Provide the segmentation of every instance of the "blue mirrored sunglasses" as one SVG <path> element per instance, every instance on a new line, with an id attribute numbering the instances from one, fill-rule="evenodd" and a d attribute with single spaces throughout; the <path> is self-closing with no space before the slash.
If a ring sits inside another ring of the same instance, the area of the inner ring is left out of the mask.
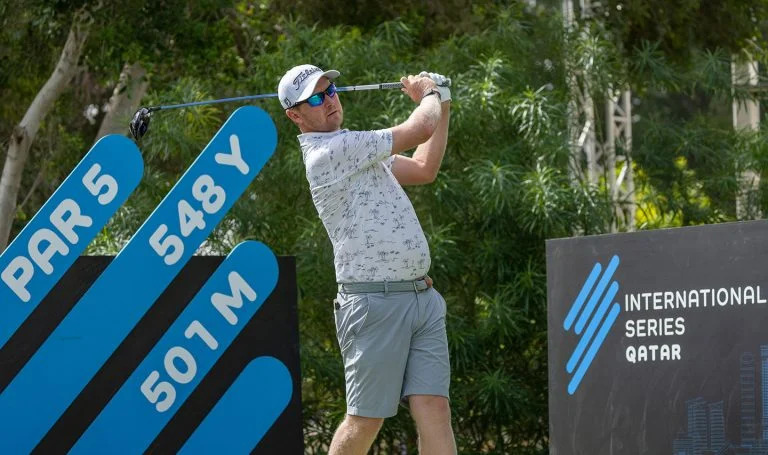
<path id="1" fill-rule="evenodd" d="M 292 107 L 296 107 L 304 103 L 308 104 L 312 107 L 316 107 L 322 105 L 324 102 L 326 93 L 330 97 L 334 97 L 336 93 L 336 88 L 334 83 L 331 83 L 325 90 L 314 94 L 309 97 L 305 100 L 295 103 Z"/>

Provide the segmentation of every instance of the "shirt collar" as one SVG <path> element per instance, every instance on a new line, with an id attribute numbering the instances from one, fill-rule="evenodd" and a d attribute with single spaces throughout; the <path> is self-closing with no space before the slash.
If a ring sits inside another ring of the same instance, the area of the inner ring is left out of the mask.
<path id="1" fill-rule="evenodd" d="M 349 131 L 345 129 L 340 129 L 335 131 L 329 132 L 314 132 L 304 133 L 297 135 L 297 138 L 301 147 L 304 147 L 305 145 L 309 145 L 313 142 L 319 140 L 327 139 L 334 136 Z"/>

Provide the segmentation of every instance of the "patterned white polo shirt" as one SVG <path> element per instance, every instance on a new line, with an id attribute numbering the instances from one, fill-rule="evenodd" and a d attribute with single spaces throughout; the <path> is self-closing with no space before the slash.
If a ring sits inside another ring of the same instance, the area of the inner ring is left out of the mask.
<path id="1" fill-rule="evenodd" d="M 298 135 L 313 202 L 333 244 L 336 278 L 339 283 L 412 280 L 426 274 L 430 266 L 430 256 L 427 242 L 411 202 L 391 171 L 392 130 L 354 131 L 343 129 L 328 133 L 306 133 Z"/>

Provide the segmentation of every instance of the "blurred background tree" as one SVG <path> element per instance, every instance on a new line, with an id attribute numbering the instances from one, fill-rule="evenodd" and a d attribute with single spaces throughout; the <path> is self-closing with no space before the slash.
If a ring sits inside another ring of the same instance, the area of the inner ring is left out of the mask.
<path id="1" fill-rule="evenodd" d="M 492 1 L 354 2 L 205 1 L 156 0 L 123 5 L 99 3 L 77 74 L 41 126 L 23 174 L 12 235 L 18 233 L 95 141 L 106 117 L 103 107 L 125 92 L 133 104 L 150 105 L 275 91 L 283 71 L 303 61 L 342 71 L 342 85 L 394 80 L 425 69 L 450 75 L 454 83 L 450 140 L 442 169 L 435 184 L 407 189 L 428 237 L 432 256 L 431 274 L 449 306 L 448 327 L 453 373 L 452 406 L 459 453 L 536 454 L 548 452 L 545 238 L 608 232 L 615 217 L 604 183 L 590 186 L 572 181 L 569 172 L 568 61 L 590 63 L 595 98 L 604 97 L 609 87 L 627 84 L 634 90 L 634 163 L 638 208 L 637 227 L 643 229 L 736 220 L 737 175 L 743 168 L 766 169 L 768 149 L 762 132 L 733 132 L 730 107 L 733 96 L 762 96 L 760 92 L 731 92 L 730 55 L 746 48 L 758 62 L 766 62 L 763 39 L 766 0 L 705 2 L 608 1 L 601 13 L 566 33 L 558 1 Z M 225 254 L 246 238 L 262 240 L 278 254 L 297 255 L 298 269 L 305 443 L 308 453 L 323 453 L 345 411 L 344 386 L 330 303 L 335 293 L 331 245 L 312 205 L 294 127 L 275 100 L 258 104 L 272 115 L 280 134 L 276 154 L 198 253 Z M 54 66 L 75 10 L 90 3 L 0 0 L 0 97 L 0 140 L 6 140 Z M 141 146 L 146 162 L 145 178 L 135 193 L 88 249 L 89 254 L 116 254 L 158 203 L 236 106 L 215 105 L 158 114 Z M 386 128 L 405 119 L 414 105 L 397 91 L 342 94 L 347 129 Z M 414 453 L 417 438 L 406 410 L 385 424 L 373 453 Z M 750 201 L 755 212 L 768 210 L 768 192 L 762 186 Z M 119 85 L 136 64 L 141 67 L 139 89 Z"/>

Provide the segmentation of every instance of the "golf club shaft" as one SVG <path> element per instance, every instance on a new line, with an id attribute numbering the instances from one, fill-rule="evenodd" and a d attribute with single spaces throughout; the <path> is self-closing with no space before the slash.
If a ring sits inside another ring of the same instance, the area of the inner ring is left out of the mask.
<path id="1" fill-rule="evenodd" d="M 149 112 L 202 105 L 251 100 L 270 98 L 274 98 L 278 96 L 277 92 L 268 94 L 253 95 L 195 102 L 171 105 L 148 107 Z M 385 83 L 361 85 L 354 86 L 338 87 L 336 91 L 340 92 L 372 90 L 389 89 L 399 89 L 403 87 L 402 82 L 394 82 L 390 83 Z"/>

